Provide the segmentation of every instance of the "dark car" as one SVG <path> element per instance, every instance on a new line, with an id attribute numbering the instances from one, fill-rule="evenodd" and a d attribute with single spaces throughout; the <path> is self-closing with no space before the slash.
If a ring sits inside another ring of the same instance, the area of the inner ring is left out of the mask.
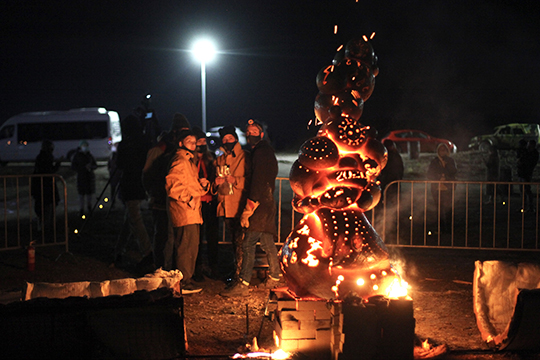
<path id="1" fill-rule="evenodd" d="M 419 145 L 419 152 L 435 152 L 438 145 L 442 143 L 447 145 L 451 153 L 457 152 L 457 146 L 451 141 L 434 137 L 423 131 L 417 130 L 405 129 L 403 130 L 396 130 L 392 131 L 385 137 L 382 140 L 390 139 L 395 143 L 397 148 L 401 153 L 405 153 L 409 152 L 410 146 L 415 146 L 417 150 Z"/>

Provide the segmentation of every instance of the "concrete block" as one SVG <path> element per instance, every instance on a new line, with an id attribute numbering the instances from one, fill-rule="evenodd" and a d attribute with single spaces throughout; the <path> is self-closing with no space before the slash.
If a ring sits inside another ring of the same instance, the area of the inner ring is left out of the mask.
<path id="1" fill-rule="evenodd" d="M 301 321 L 300 322 L 300 329 L 313 329 L 317 330 L 324 329 L 330 329 L 331 325 L 330 320 L 313 320 L 311 321 L 305 320 Z"/>
<path id="2" fill-rule="evenodd" d="M 316 337 L 316 330 L 312 329 L 302 330 L 286 330 L 282 329 L 281 334 L 281 339 L 283 340 L 296 339 L 315 339 Z"/>
<path id="3" fill-rule="evenodd" d="M 311 310 L 302 311 L 290 310 L 282 310 L 279 315 L 281 320 L 298 320 L 302 321 L 307 320 L 307 321 L 311 320 L 315 320 L 315 312 Z"/>
<path id="4" fill-rule="evenodd" d="M 281 326 L 282 332 L 284 331 L 295 330 L 299 330 L 300 328 L 300 322 L 295 320 L 284 320 L 286 321 L 281 321 Z"/>
<path id="5" fill-rule="evenodd" d="M 325 300 L 305 300 L 297 299 L 296 302 L 296 310 L 314 310 L 327 311 L 329 310 L 327 306 L 328 302 Z"/>

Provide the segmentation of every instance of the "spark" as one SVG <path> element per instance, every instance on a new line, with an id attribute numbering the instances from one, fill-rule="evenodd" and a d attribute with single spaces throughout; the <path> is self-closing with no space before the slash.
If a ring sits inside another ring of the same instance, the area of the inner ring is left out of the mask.
<path id="1" fill-rule="evenodd" d="M 370 39 L 373 39 L 375 35 L 375 32 L 373 32 L 370 37 Z"/>
<path id="2" fill-rule="evenodd" d="M 365 281 L 363 280 L 365 279 L 359 278 L 356 283 L 357 283 L 358 286 L 360 286 L 364 285 Z"/>
<path id="3" fill-rule="evenodd" d="M 363 37 L 364 41 L 368 42 L 368 39 L 366 35 L 363 35 Z"/>
<path id="4" fill-rule="evenodd" d="M 338 29 L 338 25 L 335 25 L 334 28 L 334 34 L 337 34 Z"/>

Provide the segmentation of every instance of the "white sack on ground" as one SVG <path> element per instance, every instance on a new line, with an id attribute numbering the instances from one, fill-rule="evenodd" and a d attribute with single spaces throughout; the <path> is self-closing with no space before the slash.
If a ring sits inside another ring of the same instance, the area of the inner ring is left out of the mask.
<path id="1" fill-rule="evenodd" d="M 28 300 L 40 297 L 55 298 L 63 299 L 72 296 L 82 297 L 84 296 L 89 298 L 102 297 L 112 295 L 127 295 L 139 290 L 151 291 L 163 287 L 172 289 L 176 295 L 180 295 L 180 282 L 183 277 L 182 273 L 178 270 L 165 271 L 160 268 L 153 273 L 137 279 L 131 278 L 108 280 L 100 282 L 90 282 L 86 281 L 82 282 L 58 283 L 27 283 L 22 299 Z"/>
<path id="2" fill-rule="evenodd" d="M 499 347 L 507 339 L 512 321 L 514 326 L 519 326 L 513 319 L 518 295 L 521 289 L 540 289 L 540 265 L 525 263 L 516 264 L 500 261 L 476 261 L 473 286 L 473 305 L 478 327 L 481 333 L 482 339 L 490 345 Z"/>

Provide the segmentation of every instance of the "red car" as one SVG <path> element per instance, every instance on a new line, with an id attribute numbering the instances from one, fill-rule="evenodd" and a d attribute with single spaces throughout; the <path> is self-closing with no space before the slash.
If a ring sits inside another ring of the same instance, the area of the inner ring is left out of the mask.
<path id="1" fill-rule="evenodd" d="M 414 130 L 406 129 L 404 130 L 396 130 L 392 131 L 385 137 L 382 140 L 390 139 L 395 143 L 398 150 L 402 153 L 407 153 L 410 146 L 420 146 L 420 152 L 435 152 L 439 144 L 443 143 L 447 145 L 451 153 L 457 152 L 457 146 L 451 141 L 444 139 L 436 138 L 420 130 Z"/>

